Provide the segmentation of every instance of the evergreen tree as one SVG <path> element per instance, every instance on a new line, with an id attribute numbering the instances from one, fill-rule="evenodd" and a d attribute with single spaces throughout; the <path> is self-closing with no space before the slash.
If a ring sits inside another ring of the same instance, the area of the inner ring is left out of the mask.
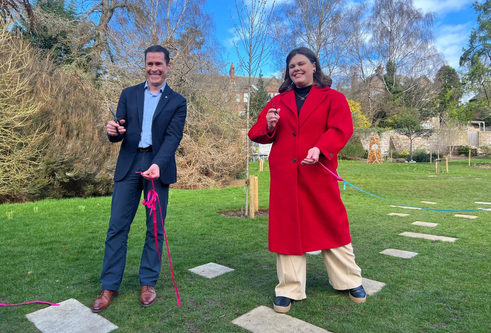
<path id="1" fill-rule="evenodd" d="M 250 118 L 255 119 L 266 105 L 269 99 L 269 96 L 264 83 L 262 71 L 261 70 L 257 84 L 257 91 L 253 88 L 250 95 Z"/>
<path id="2" fill-rule="evenodd" d="M 36 17 L 36 23 L 34 27 L 22 17 L 14 29 L 20 31 L 41 53 L 44 56 L 49 54 L 54 60 L 54 62 L 59 64 L 66 63 L 71 63 L 72 46 L 71 40 L 75 37 L 78 24 L 78 17 L 75 10 L 72 6 L 66 5 L 65 0 L 38 0 L 33 5 L 33 10 Z"/>
<path id="3" fill-rule="evenodd" d="M 439 117 L 440 123 L 442 123 L 445 114 L 451 113 L 449 112 L 458 106 L 460 98 L 461 98 L 463 93 L 460 78 L 455 69 L 448 65 L 444 65 L 439 70 L 435 78 L 435 87 L 437 91 L 437 95 L 435 97 L 435 115 Z"/>

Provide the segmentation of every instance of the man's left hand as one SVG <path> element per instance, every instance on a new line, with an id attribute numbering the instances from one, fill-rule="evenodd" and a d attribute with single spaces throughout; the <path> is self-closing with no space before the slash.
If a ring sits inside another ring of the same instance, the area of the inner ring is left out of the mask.
<path id="1" fill-rule="evenodd" d="M 150 180 L 151 179 L 158 179 L 160 176 L 160 169 L 158 165 L 156 164 L 152 164 L 149 168 L 149 169 L 142 173 L 142 176 L 146 179 Z"/>

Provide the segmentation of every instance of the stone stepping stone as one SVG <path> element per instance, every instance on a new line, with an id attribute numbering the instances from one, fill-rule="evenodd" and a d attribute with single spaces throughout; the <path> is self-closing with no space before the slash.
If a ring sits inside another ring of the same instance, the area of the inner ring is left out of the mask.
<path id="1" fill-rule="evenodd" d="M 405 217 L 410 215 L 411 214 L 399 213 L 390 213 L 386 215 L 395 216 Z"/>
<path id="2" fill-rule="evenodd" d="M 365 278 L 362 278 L 362 284 L 368 296 L 371 296 L 382 290 L 386 285 L 385 283 Z"/>
<path id="3" fill-rule="evenodd" d="M 319 250 L 317 251 L 305 252 L 308 254 L 313 255 L 317 255 L 321 254 L 321 252 L 323 251 Z"/>
<path id="4" fill-rule="evenodd" d="M 106 333 L 117 329 L 118 327 L 100 315 L 92 313 L 91 309 L 87 307 L 75 299 L 70 299 L 61 302 L 59 306 L 51 306 L 26 315 L 27 319 L 33 323 L 42 333 L 84 333 L 88 332 L 95 333 Z"/>
<path id="5" fill-rule="evenodd" d="M 479 217 L 477 216 L 471 215 L 459 214 L 455 214 L 454 217 L 458 217 L 470 219 L 476 219 Z"/>
<path id="6" fill-rule="evenodd" d="M 435 202 L 425 201 L 421 201 L 421 203 L 430 204 L 434 205 L 438 203 Z"/>
<path id="7" fill-rule="evenodd" d="M 491 205 L 491 202 L 478 202 L 480 201 L 474 203 L 478 204 L 487 205 Z"/>
<path id="8" fill-rule="evenodd" d="M 400 234 L 398 235 L 400 235 L 408 237 L 417 238 L 419 238 L 431 240 L 435 240 L 449 242 L 454 242 L 459 239 L 457 238 L 443 236 L 439 236 L 427 234 L 418 233 L 408 232 L 404 232 Z"/>
<path id="9" fill-rule="evenodd" d="M 416 207 L 404 206 L 400 206 L 390 205 L 390 207 L 396 208 L 411 209 L 419 210 L 422 208 Z"/>
<path id="10" fill-rule="evenodd" d="M 435 177 L 439 177 L 436 175 L 431 175 L 427 176 L 432 178 Z"/>
<path id="11" fill-rule="evenodd" d="M 407 259 L 411 258 L 417 255 L 419 253 L 407 251 L 395 249 L 386 249 L 379 253 L 382 254 Z"/>
<path id="12" fill-rule="evenodd" d="M 225 266 L 210 262 L 206 264 L 189 269 L 189 271 L 190 271 L 201 276 L 211 279 L 229 272 L 231 272 L 235 270 Z"/>
<path id="13" fill-rule="evenodd" d="M 411 224 L 421 226 L 428 227 L 435 227 L 439 224 L 438 223 L 434 223 L 418 221 L 416 221 Z"/>
<path id="14" fill-rule="evenodd" d="M 333 333 L 326 330 L 306 322 L 290 316 L 286 314 L 281 314 L 277 313 L 271 308 L 264 306 L 259 306 L 251 311 L 233 320 L 232 323 L 244 329 L 254 333 L 287 333 L 291 332 L 300 333 Z"/>

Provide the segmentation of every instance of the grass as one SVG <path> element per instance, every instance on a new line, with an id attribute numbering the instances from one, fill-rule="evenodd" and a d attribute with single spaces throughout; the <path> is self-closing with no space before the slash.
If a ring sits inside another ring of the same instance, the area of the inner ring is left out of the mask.
<path id="1" fill-rule="evenodd" d="M 491 262 L 491 211 L 473 212 L 480 218 L 472 220 L 453 218 L 454 213 L 390 208 L 390 203 L 364 194 L 348 186 L 341 194 L 348 211 L 355 253 L 364 277 L 386 283 L 386 287 L 361 306 L 350 302 L 346 292 L 335 291 L 330 285 L 320 256 L 308 256 L 307 299 L 293 305 L 290 315 L 336 333 L 351 332 L 491 332 Z M 240 209 L 244 201 L 244 187 L 230 187 L 221 189 L 191 190 L 172 190 L 166 225 L 176 279 L 183 304 L 178 308 L 168 265 L 164 258 L 164 270 L 169 277 L 162 276 L 157 284 L 158 302 L 150 308 L 139 307 L 138 269 L 145 229 L 143 208 L 138 212 L 129 237 L 127 267 L 119 295 L 102 315 L 120 328 L 116 332 L 246 332 L 231 323 L 233 319 L 261 305 L 271 307 L 276 283 L 275 255 L 267 251 L 267 218 L 243 219 L 220 216 L 216 211 Z M 0 205 L 0 303 L 15 303 L 33 300 L 57 302 L 74 297 L 87 306 L 91 305 L 100 288 L 99 277 L 103 256 L 105 235 L 110 211 L 110 197 L 82 199 L 50 200 L 14 205 Z M 434 179 L 434 165 L 430 163 L 369 165 L 361 162 L 341 161 L 338 171 L 349 182 L 379 196 L 410 205 L 442 209 L 471 209 L 479 207 L 474 201 L 491 201 L 491 170 L 467 168 L 467 161 L 451 161 L 449 174 L 439 174 Z M 38 332 L 24 315 L 47 306 L 41 304 L 16 307 L 0 308 L 0 332 Z M 187 269 L 213 261 L 236 270 L 211 280 L 192 274 Z M 253 164 L 253 173 L 259 176 L 260 208 L 268 207 L 269 172 L 257 172 L 257 164 Z M 404 230 L 459 238 L 455 243 L 424 240 L 398 236 Z M 378 252 L 388 248 L 419 252 L 413 259 L 402 259 L 383 255 Z M 435 229 L 411 225 L 416 220 L 439 223 Z M 408 217 L 387 216 L 391 212 L 410 213 Z M 436 206 L 420 204 L 421 200 L 438 202 Z"/>

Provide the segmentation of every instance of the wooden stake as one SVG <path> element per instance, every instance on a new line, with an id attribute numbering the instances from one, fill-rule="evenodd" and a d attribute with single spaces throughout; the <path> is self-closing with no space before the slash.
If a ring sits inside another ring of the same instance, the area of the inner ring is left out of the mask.
<path id="1" fill-rule="evenodd" d="M 448 156 L 446 159 L 446 173 L 450 172 L 449 171 L 448 160 Z"/>
<path id="2" fill-rule="evenodd" d="M 260 157 L 259 160 L 259 171 L 263 171 L 263 161 Z"/>
<path id="3" fill-rule="evenodd" d="M 469 156 L 468 165 L 470 168 L 471 162 L 471 149 L 469 149 Z"/>
<path id="4" fill-rule="evenodd" d="M 438 173 L 438 160 L 436 160 L 435 165 L 435 173 Z"/>
<path id="5" fill-rule="evenodd" d="M 257 212 L 258 212 L 258 181 L 258 177 L 256 176 L 254 176 L 254 187 L 255 191 L 254 200 L 254 211 Z"/>
<path id="6" fill-rule="evenodd" d="M 430 157 L 430 163 L 432 163 L 432 154 L 431 149 L 429 153 Z"/>
<path id="7" fill-rule="evenodd" d="M 392 158 L 393 154 L 393 152 L 394 151 L 390 150 L 390 161 L 392 164 L 393 158 L 393 156 Z"/>
<path id="8" fill-rule="evenodd" d="M 255 197 L 254 199 L 255 191 L 255 182 L 254 177 L 255 176 L 251 175 L 249 177 L 249 216 L 250 218 L 254 218 L 255 216 L 255 208 L 254 210 L 255 204 Z"/>

